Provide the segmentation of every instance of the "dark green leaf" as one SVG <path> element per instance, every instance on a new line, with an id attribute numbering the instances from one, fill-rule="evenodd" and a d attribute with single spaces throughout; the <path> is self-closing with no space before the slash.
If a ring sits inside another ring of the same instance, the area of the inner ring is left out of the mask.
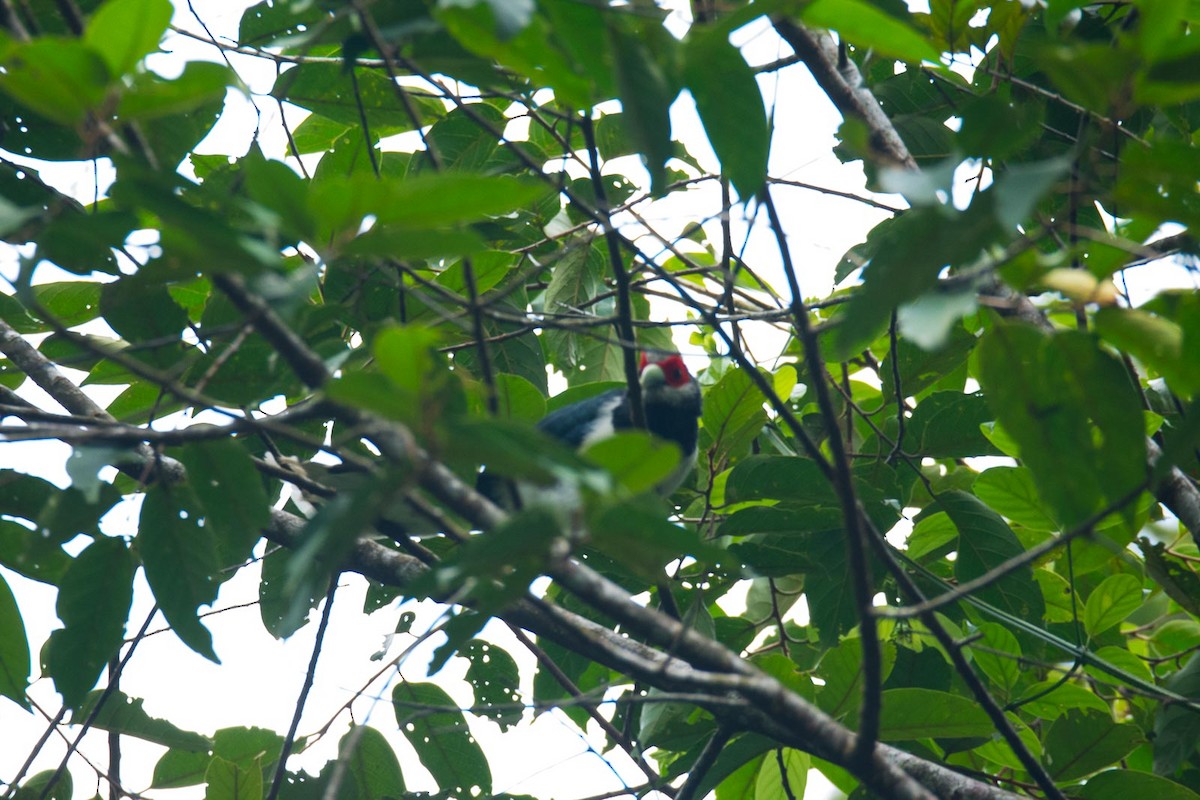
<path id="1" fill-rule="evenodd" d="M 0 77 L 0 89 L 51 120 L 69 126 L 79 122 L 87 111 L 99 105 L 103 100 L 109 76 L 106 63 L 95 50 L 79 41 L 46 37 L 17 45 L 8 42 L 6 46 L 0 46 L 0 58 L 5 64 L 5 71 Z"/>
<path id="2" fill-rule="evenodd" d="M 623 431 L 589 445 L 582 452 L 585 458 L 610 472 L 625 489 L 635 494 L 649 491 L 660 484 L 674 472 L 681 460 L 679 445 L 658 439 L 643 431 Z"/>
<path id="3" fill-rule="evenodd" d="M 169 0 L 107 0 L 90 19 L 84 32 L 83 40 L 103 56 L 111 76 L 118 77 L 132 70 L 142 58 L 156 49 L 172 17 L 173 8 Z"/>
<path id="4" fill-rule="evenodd" d="M 696 792 L 698 796 L 707 796 L 710 791 L 719 786 L 724 790 L 726 780 L 732 778 L 735 782 L 739 778 L 743 779 L 747 790 L 752 790 L 762 761 L 761 755 L 776 746 L 775 742 L 762 735 L 751 733 L 736 737 L 723 748 L 709 771 L 700 782 Z"/>
<path id="5" fill-rule="evenodd" d="M 125 121 L 147 121 L 196 112 L 203 107 L 223 101 L 229 84 L 235 79 L 225 66 L 206 62 L 191 62 L 186 65 L 178 78 L 166 80 L 152 73 L 144 73 L 137 75 L 131 86 L 123 93 L 116 114 Z"/>
<path id="6" fill-rule="evenodd" d="M 1025 551 L 1018 539 L 1002 518 L 972 495 L 955 491 L 939 494 L 937 507 L 946 512 L 959 531 L 958 557 L 954 564 L 955 576 L 960 583 L 979 577 L 1008 559 Z M 1031 567 L 1025 566 L 1011 572 L 988 586 L 979 590 L 976 596 L 1022 619 L 1034 621 L 1041 620 L 1045 612 L 1043 597 L 1032 576 Z"/>
<path id="7" fill-rule="evenodd" d="M 342 65 L 331 63 L 306 63 L 282 73 L 271 92 L 273 96 L 310 110 L 326 118 L 356 129 L 356 135 L 365 112 L 374 136 L 386 136 L 426 126 L 443 115 L 444 108 L 427 94 L 394 84 L 382 71 L 356 68 L 352 77 Z"/>
<path id="8" fill-rule="evenodd" d="M 100 297 L 100 308 L 107 323 L 130 344 L 144 344 L 136 352 L 137 356 L 154 364 L 164 366 L 178 362 L 178 340 L 188 321 L 186 312 L 178 306 L 162 284 L 145 269 L 138 273 L 104 285 Z"/>
<path id="9" fill-rule="evenodd" d="M 630 136 L 637 144 L 651 179 L 651 190 L 656 197 L 666 192 L 666 162 L 672 155 L 669 109 L 674 97 L 664 72 L 643 41 L 639 37 L 617 25 L 611 25 L 608 30 L 611 50 L 613 54 L 615 78 L 622 104 L 623 113 L 622 118 L 628 127 Z"/>
<path id="10" fill-rule="evenodd" d="M 900 20 L 861 0 L 817 0 L 803 9 L 801 17 L 805 22 L 820 27 L 836 30 L 842 38 L 859 46 L 876 50 L 886 57 L 913 63 L 928 62 L 936 64 L 940 62 L 940 53 L 921 34 Z"/>
<path id="11" fill-rule="evenodd" d="M 869 259 L 863 275 L 864 284 L 839 318 L 841 323 L 832 333 L 834 351 L 838 358 L 850 356 L 882 332 L 894 310 L 901 304 L 915 299 L 933 286 L 939 273 L 948 266 L 964 266 L 997 236 L 999 228 L 991 211 L 988 194 L 977 196 L 968 211 L 959 213 L 945 206 L 926 206 L 911 210 L 876 227 L 869 236 L 864 248 Z"/>
<path id="12" fill-rule="evenodd" d="M 831 485 L 814 462 L 805 458 L 777 456 L 752 456 L 739 462 L 729 477 L 726 487 L 726 501 L 730 503 L 762 499 L 774 499 L 811 505 L 841 507 Z"/>
<path id="13" fill-rule="evenodd" d="M 261 800 L 263 793 L 263 777 L 261 769 L 256 766 L 241 766 L 220 757 L 214 757 L 207 768 L 205 775 L 205 800 Z"/>
<path id="14" fill-rule="evenodd" d="M 325 587 L 310 584 L 307 595 L 299 596 L 290 589 L 288 579 L 291 552 L 282 549 L 264 557 L 262 564 L 262 570 L 259 588 L 259 609 L 264 628 L 276 639 L 287 639 L 307 622 L 307 612 L 316 607 L 321 598 L 325 596 Z"/>
<path id="15" fill-rule="evenodd" d="M 1142 605 L 1145 599 L 1141 579 L 1125 573 L 1107 576 L 1088 596 L 1084 616 L 1085 629 L 1089 636 L 1096 637 L 1112 626 L 1117 625 Z"/>
<path id="16" fill-rule="evenodd" d="M 1160 709 L 1154 718 L 1153 731 L 1154 768 L 1157 773 L 1167 775 L 1174 774 L 1185 762 L 1194 757 L 1200 737 L 1200 715 L 1193 710 L 1179 705 L 1169 705 Z M 1184 666 L 1164 682 L 1165 689 L 1193 700 L 1200 700 L 1200 654 L 1193 653 Z"/>
<path id="17" fill-rule="evenodd" d="M 14 794 L 14 800 L 73 800 L 73 781 L 69 771 L 45 770 L 30 777 Z"/>
<path id="18" fill-rule="evenodd" d="M 972 699 L 958 695 L 918 688 L 902 688 L 883 691 L 879 738 L 884 741 L 899 741 L 926 738 L 965 738 L 990 736 L 994 731 L 993 724 L 985 711 Z"/>
<path id="19" fill-rule="evenodd" d="M 76 557 L 61 581 L 56 610 L 65 627 L 52 633 L 44 655 L 45 665 L 67 707 L 78 708 L 99 678 L 105 666 L 116 656 L 122 643 L 133 594 L 132 586 L 135 566 L 125 545 L 120 539 L 101 538 L 90 545 Z"/>
<path id="20" fill-rule="evenodd" d="M 353 726 L 339 742 L 338 753 L 339 760 L 346 765 L 349 777 L 357 791 L 357 798 L 370 798 L 401 797 L 405 795 L 405 784 L 398 759 L 384 735 L 373 728 L 365 726 Z"/>
<path id="21" fill-rule="evenodd" d="M 392 698 L 396 719 L 401 731 L 415 750 L 423 766 L 431 773 L 439 788 L 450 790 L 452 794 L 491 794 L 492 779 L 486 758 L 471 734 L 462 713 L 452 699 L 439 687 L 433 684 L 402 681 L 393 689 Z"/>
<path id="22" fill-rule="evenodd" d="M 130 736 L 167 747 L 196 752 L 207 752 L 212 746 L 212 741 L 206 737 L 180 728 L 168 721 L 152 717 L 143 709 L 143 699 L 129 697 L 119 690 L 109 694 L 93 721 L 93 727 L 103 730 Z M 104 690 L 95 690 L 89 694 L 82 707 L 73 714 L 72 720 L 78 724 L 90 718 L 95 705 L 104 694 Z"/>
<path id="23" fill-rule="evenodd" d="M 1024 325 L 997 324 L 980 344 L 980 381 L 998 420 L 1021 446 L 1021 457 L 1037 479 L 1039 491 L 1068 527 L 1082 521 L 1108 503 L 1123 497 L 1145 478 L 1145 437 L 1139 399 L 1122 364 L 1098 348 L 1094 338 L 1080 332 L 1062 332 L 1051 337 Z M 1103 435 L 1093 436 L 1092 423 Z"/>
<path id="24" fill-rule="evenodd" d="M 1063 782 L 1084 776 L 1114 764 L 1143 742 L 1145 737 L 1136 725 L 1115 723 L 1109 715 L 1090 710 L 1080 711 L 1071 710 L 1056 720 L 1045 734 L 1045 748 L 1047 765 L 1050 773 L 1056 781 Z"/>
<path id="25" fill-rule="evenodd" d="M 187 469 L 189 481 L 204 512 L 205 526 L 213 532 L 221 567 L 238 566 L 248 558 L 269 519 L 269 502 L 260 477 L 244 447 L 237 441 L 229 439 L 190 444 L 181 451 L 179 457 Z"/>
<path id="26" fill-rule="evenodd" d="M 1128 798 L 1148 798 L 1152 797 L 1156 800 L 1200 800 L 1200 794 L 1176 782 L 1152 773 L 1122 767 L 1103 772 L 1088 779 L 1084 786 L 1072 792 L 1083 800 L 1128 800 Z"/>
<path id="27" fill-rule="evenodd" d="M 30 710 L 29 702 L 25 694 L 31 672 L 31 666 L 29 645 L 20 611 L 12 592 L 4 578 L 0 574 L 0 695 L 7 697 L 26 710 Z"/>
<path id="28" fill-rule="evenodd" d="M 521 720 L 523 713 L 517 664 L 507 651 L 492 643 L 479 639 L 472 639 L 459 649 L 459 655 L 470 662 L 465 679 L 472 685 L 476 704 L 487 708 L 481 713 L 499 725 L 502 731 L 507 731 Z"/>
<path id="29" fill-rule="evenodd" d="M 743 202 L 749 202 L 763 185 L 766 175 L 770 136 L 761 91 L 751 70 L 739 51 L 730 44 L 724 30 L 704 31 L 693 25 L 683 47 L 683 75 L 686 87 L 692 94 L 707 135 L 725 173 L 733 184 Z"/>
<path id="30" fill-rule="evenodd" d="M 861 704 L 863 687 L 862 640 L 856 637 L 849 637 L 844 639 L 835 647 L 826 652 L 818 665 L 816 672 L 825 682 L 816 695 L 816 703 L 822 710 L 852 727 L 856 726 L 856 717 Z M 887 681 L 896 659 L 896 648 L 888 642 L 882 647 L 881 681 Z"/>
<path id="31" fill-rule="evenodd" d="M 981 433 L 980 426 L 994 417 L 983 394 L 965 394 L 954 392 L 937 392 L 921 401 L 906 424 L 903 445 L 905 451 L 922 457 L 939 458 L 961 458 L 988 455 L 1001 455 L 1000 451 Z"/>
<path id="32" fill-rule="evenodd" d="M 216 597 L 218 583 L 216 577 L 220 566 L 215 537 L 210 529 L 202 525 L 194 499 L 185 496 L 183 487 L 168 487 L 156 485 L 147 491 L 141 510 L 137 540 L 147 579 L 163 614 L 181 640 L 194 650 L 214 662 L 218 660 L 212 648 L 211 635 L 197 618 L 199 606 L 210 604 Z"/>
<path id="33" fill-rule="evenodd" d="M 1045 507 L 1038 493 L 1032 474 L 1024 467 L 997 466 L 984 471 L 975 481 L 972 488 L 976 496 L 994 510 L 1016 523 L 1037 530 L 1053 531 L 1058 525 Z"/>

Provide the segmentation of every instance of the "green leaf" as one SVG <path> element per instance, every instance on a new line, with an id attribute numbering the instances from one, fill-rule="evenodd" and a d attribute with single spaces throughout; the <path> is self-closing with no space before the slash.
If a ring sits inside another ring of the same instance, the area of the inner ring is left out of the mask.
<path id="1" fill-rule="evenodd" d="M 609 25 L 609 47 L 613 53 L 614 73 L 623 109 L 622 119 L 628 127 L 629 135 L 637 145 L 651 179 L 651 191 L 657 198 L 666 193 L 666 173 L 665 164 L 672 154 L 669 108 L 674 98 L 666 76 L 644 42 L 636 35 L 617 25 Z"/>
<path id="2" fill-rule="evenodd" d="M 862 640 L 856 636 L 844 639 L 835 647 L 824 654 L 815 672 L 826 682 L 816 695 L 816 703 L 824 711 L 836 719 L 844 720 L 847 724 L 854 726 L 861 703 L 863 687 Z M 889 643 L 884 643 L 881 652 L 881 680 L 886 682 L 896 661 L 896 647 Z"/>
<path id="3" fill-rule="evenodd" d="M 96 51 L 79 41 L 44 37 L 25 44 L 0 47 L 0 56 L 6 67 L 0 78 L 0 90 L 53 121 L 68 126 L 74 126 L 85 114 L 103 101 L 109 76 L 106 63 Z"/>
<path id="4" fill-rule="evenodd" d="M 941 558 L 953 549 L 958 539 L 958 529 L 946 513 L 939 512 L 931 515 L 922 516 L 916 523 L 906 542 L 906 552 L 911 559 L 920 560 L 931 554 Z"/>
<path id="5" fill-rule="evenodd" d="M 31 708 L 25 693 L 28 686 L 31 669 L 30 651 L 27 636 L 19 608 L 9 586 L 2 575 L 0 575 L 0 695 L 7 697 L 26 710 Z"/>
<path id="6" fill-rule="evenodd" d="M 904 450 L 922 457 L 937 458 L 961 458 L 988 455 L 1000 455 L 999 450 L 982 434 L 980 426 L 994 417 L 982 394 L 965 394 L 957 392 L 937 392 L 919 402 L 905 427 Z"/>
<path id="7" fill-rule="evenodd" d="M 1071 709 L 1092 710 L 1111 716 L 1111 709 L 1101 698 L 1076 683 L 1063 683 L 1057 677 L 1036 683 L 1026 689 L 1025 696 L 1037 698 L 1020 704 L 1021 709 L 1041 719 L 1054 721 Z M 1054 688 L 1046 694 L 1041 694 L 1052 687 Z"/>
<path id="8" fill-rule="evenodd" d="M 1160 774 L 1168 775 L 1173 774 L 1195 754 L 1200 737 L 1200 715 L 1193 710 L 1179 705 L 1167 705 L 1159 710 L 1155 717 L 1153 725 L 1154 771 Z M 1200 699 L 1200 654 L 1194 653 L 1183 667 L 1164 682 L 1164 687 L 1177 694 L 1196 700 Z"/>
<path id="9" fill-rule="evenodd" d="M 362 114 L 366 114 L 373 135 L 377 137 L 396 134 L 426 126 L 445 115 L 444 106 L 427 94 L 407 87 L 403 89 L 407 104 L 401 100 L 400 89 L 380 70 L 355 68 L 353 78 L 341 63 L 303 63 L 281 74 L 271 92 L 272 96 L 309 110 L 322 117 L 356 129 L 355 136 L 363 136 L 357 130 L 362 123 Z"/>
<path id="10" fill-rule="evenodd" d="M 146 493 L 140 515 L 137 541 L 148 581 L 163 614 L 181 640 L 198 653 L 218 663 L 208 630 L 198 620 L 197 611 L 200 606 L 210 604 L 216 597 L 218 583 L 216 578 L 220 565 L 215 537 L 210 529 L 202 525 L 193 501 L 183 496 L 183 488 L 154 485 Z"/>
<path id="11" fill-rule="evenodd" d="M 949 340 L 940 348 L 933 350 L 922 348 L 902 338 L 898 341 L 896 351 L 889 352 L 881 367 L 882 396 L 891 402 L 896 398 L 895 372 L 899 373 L 900 389 L 905 397 L 914 397 L 943 380 L 963 365 L 976 343 L 976 337 L 957 327 L 952 329 Z"/>
<path id="12" fill-rule="evenodd" d="M 855 248 L 868 259 L 863 275 L 863 286 L 856 292 L 840 317 L 841 323 L 831 334 L 834 354 L 838 359 L 854 355 L 883 331 L 892 313 L 899 305 L 915 299 L 933 287 L 940 272 L 948 266 L 965 266 L 998 235 L 999 229 L 991 210 L 990 196 L 986 193 L 977 197 L 968 210 L 961 213 L 944 206 L 919 207 L 878 225 L 871 232 L 866 243 Z"/>
<path id="13" fill-rule="evenodd" d="M 670 561 L 689 555 L 701 560 L 715 561 L 732 560 L 724 551 L 701 541 L 694 531 L 667 521 L 661 511 L 661 504 L 653 497 L 608 506 L 589 518 L 589 529 L 596 548 L 641 577 L 652 580 L 662 577 L 662 570 Z"/>
<path id="14" fill-rule="evenodd" d="M 306 624 L 308 611 L 315 608 L 325 593 L 325 589 L 314 584 L 306 586 L 307 592 L 301 596 L 289 585 L 288 575 L 292 553 L 284 548 L 268 555 L 263 559 L 259 590 L 259 612 L 265 629 L 276 639 L 286 639 Z"/>
<path id="15" fill-rule="evenodd" d="M 393 689 L 392 700 L 397 722 L 401 731 L 415 750 L 422 764 L 432 775 L 439 788 L 449 790 L 451 794 L 488 795 L 492 790 L 492 776 L 483 752 L 471 734 L 457 704 L 436 684 L 402 681 Z"/>
<path id="16" fill-rule="evenodd" d="M 212 746 L 212 741 L 201 734 L 179 728 L 169 721 L 151 717 L 144 711 L 142 699 L 129 697 L 119 690 L 110 693 L 92 722 L 92 726 L 98 729 L 130 736 L 167 747 L 194 752 L 207 752 Z M 104 694 L 104 690 L 95 690 L 89 694 L 81 708 L 72 714 L 72 721 L 78 725 L 90 718 L 95 705 Z"/>
<path id="17" fill-rule="evenodd" d="M 713 441 L 713 462 L 720 464 L 727 455 L 738 453 L 749 446 L 751 440 L 760 433 L 767 420 L 767 415 L 763 407 L 763 397 L 748 375 L 743 370 L 728 370 L 718 382 L 705 393 L 702 418 L 704 430 Z M 786 373 L 794 386 L 795 369 L 787 366 Z M 791 387 L 781 395 L 785 398 L 790 395 Z"/>
<path id="18" fill-rule="evenodd" d="M 178 340 L 189 321 L 186 312 L 176 303 L 160 280 L 149 270 L 144 268 L 137 273 L 106 284 L 101 289 L 100 308 L 107 323 L 127 341 L 133 344 L 149 342 L 154 346 L 136 349 L 136 356 L 158 366 L 170 366 L 178 363 Z M 147 313 L 147 309 L 153 309 L 153 313 Z"/>
<path id="19" fill-rule="evenodd" d="M 101 285 L 92 281 L 64 281 L 37 285 L 32 288 L 36 301 L 66 327 L 73 327 L 96 318 L 100 313 L 100 297 Z M 94 243 L 87 243 L 92 246 L 88 248 L 94 258 Z"/>
<path id="20" fill-rule="evenodd" d="M 1155 800 L 1200 800 L 1200 794 L 1167 778 L 1147 772 L 1122 767 L 1117 769 L 1109 770 L 1093 776 L 1080 788 L 1073 790 L 1072 794 L 1084 800 L 1127 800 L 1131 798 L 1155 798 Z"/>
<path id="21" fill-rule="evenodd" d="M 239 566 L 247 559 L 269 521 L 270 503 L 260 477 L 243 445 L 232 439 L 192 443 L 181 450 L 178 457 L 187 469 L 189 482 L 204 512 L 205 527 L 210 529 L 214 538 L 221 567 Z"/>
<path id="22" fill-rule="evenodd" d="M 681 455 L 678 445 L 658 439 L 643 431 L 618 432 L 617 434 L 588 445 L 582 452 L 584 457 L 612 473 L 619 483 L 630 492 L 635 494 L 651 490 L 668 478 L 680 463 Z"/>
<path id="23" fill-rule="evenodd" d="M 256 766 L 244 767 L 219 757 L 214 757 L 207 768 L 205 775 L 205 800 L 260 800 L 263 796 L 263 779 L 262 770 Z"/>
<path id="24" fill-rule="evenodd" d="M 30 777 L 14 794 L 14 800 L 73 800 L 73 782 L 70 772 L 66 770 L 61 771 L 52 769 L 37 773 Z"/>
<path id="25" fill-rule="evenodd" d="M 473 222 L 508 213 L 533 203 L 549 191 L 545 185 L 509 176 L 489 176 L 455 173 L 414 176 L 403 180 L 389 179 L 378 180 L 372 175 L 356 175 L 345 178 L 333 178 L 313 184 L 309 196 L 309 209 L 313 218 L 320 221 L 319 242 L 335 236 L 354 236 L 366 215 L 374 215 L 378 223 L 421 229 L 447 226 L 462 222 Z"/>
<path id="26" fill-rule="evenodd" d="M 808 550 L 809 556 L 818 568 L 805 575 L 804 587 L 813 625 L 817 628 L 821 645 L 830 646 L 837 642 L 840 636 L 858 624 L 858 613 L 853 591 L 853 582 L 848 564 L 844 534 L 812 537 Z"/>
<path id="27" fill-rule="evenodd" d="M 763 758 L 762 754 L 778 745 L 763 735 L 751 733 L 736 737 L 723 748 L 709 771 L 699 783 L 696 793 L 698 797 L 706 797 L 715 787 L 718 800 L 729 800 L 748 797 L 746 793 L 753 790 Z"/>
<path id="28" fill-rule="evenodd" d="M 559 34 L 539 16 L 529 16 L 534 4 L 525 0 L 506 2 L 502 0 L 455 0 L 439 4 L 435 17 L 454 37 L 463 48 L 497 62 L 518 74 L 529 77 L 536 85 L 554 89 L 556 99 L 573 106 L 584 107 L 591 105 L 593 76 L 586 70 L 579 69 L 570 63 L 569 57 L 581 58 L 577 52 L 565 51 L 550 40 L 551 34 Z"/>
<path id="29" fill-rule="evenodd" d="M 954 491 L 939 494 L 937 507 L 946 512 L 959 530 L 958 556 L 954 565 L 955 576 L 960 583 L 979 577 L 1008 559 L 1022 553 L 1024 549 L 1015 535 L 1001 517 L 975 497 L 964 492 Z M 1023 619 L 1034 621 L 1041 620 L 1046 610 L 1041 591 L 1034 581 L 1031 567 L 1026 565 L 1010 573 L 978 591 L 977 597 Z"/>
<path id="30" fill-rule="evenodd" d="M 996 466 L 984 471 L 974 482 L 972 489 L 976 496 L 994 510 L 1016 523 L 1036 530 L 1049 531 L 1057 530 L 1058 525 L 1043 504 L 1030 471 L 1023 467 Z"/>
<path id="31" fill-rule="evenodd" d="M 1059 783 L 1082 777 L 1114 764 L 1134 750 L 1146 738 L 1135 724 L 1115 723 L 1109 715 L 1090 710 L 1078 711 L 1072 710 L 1055 720 L 1045 735 L 1045 755 L 1050 774 Z"/>
<path id="32" fill-rule="evenodd" d="M 51 634 L 45 654 L 45 665 L 67 707 L 78 708 L 99 678 L 104 668 L 117 654 L 122 643 L 133 594 L 134 564 L 127 548 L 119 538 L 101 538 L 89 545 L 74 561 L 63 577 L 56 606 L 57 612 L 65 627 Z"/>
<path id="33" fill-rule="evenodd" d="M 156 50 L 173 15 L 173 7 L 169 0 L 108 0 L 90 17 L 82 39 L 104 58 L 111 76 L 118 77 L 132 70 L 144 56 Z"/>
<path id="34" fill-rule="evenodd" d="M 400 765 L 395 753 L 383 734 L 376 729 L 366 726 L 352 726 L 339 742 L 338 751 L 339 761 L 345 764 L 359 798 L 403 797 L 406 789 Z"/>
<path id="35" fill-rule="evenodd" d="M 500 414 L 513 419 L 535 422 L 546 415 L 546 401 L 541 392 L 530 382 L 521 376 L 503 374 L 495 375 L 495 386 Z"/>
<path id="36" fill-rule="evenodd" d="M 922 688 L 900 688 L 883 691 L 879 738 L 883 741 L 899 741 L 926 738 L 955 738 L 988 737 L 994 732 L 993 724 L 984 710 L 971 698 Z"/>
<path id="37" fill-rule="evenodd" d="M 984 673 L 1001 691 L 1003 697 L 1009 697 L 1021 678 L 1021 647 L 1015 636 L 1006 628 L 997 623 L 982 623 L 979 627 L 982 639 L 972 642 L 971 648 L 975 663 Z"/>
<path id="38" fill-rule="evenodd" d="M 473 688 L 476 706 L 484 707 L 482 715 L 496 722 L 504 732 L 521 721 L 524 711 L 521 699 L 519 674 L 516 662 L 506 650 L 492 643 L 479 639 L 472 639 L 458 650 L 458 655 L 468 660 L 470 665 L 465 676 Z"/>
<path id="39" fill-rule="evenodd" d="M 122 95 L 117 107 L 117 114 L 120 119 L 127 121 L 161 120 L 167 117 L 195 112 L 207 105 L 224 101 L 228 85 L 236 78 L 223 65 L 205 62 L 187 63 L 178 78 L 167 80 L 153 73 L 142 73 L 137 75 L 130 86 Z"/>
<path id="40" fill-rule="evenodd" d="M 468 108 L 460 107 L 452 110 L 432 126 L 425 135 L 427 150 L 417 154 L 409 164 L 410 175 L 426 169 L 433 169 L 429 150 L 437 151 L 438 171 L 459 171 L 483 174 L 508 171 L 512 166 L 511 155 L 501 148 L 501 138 L 495 132 L 505 130 L 506 120 L 503 111 L 488 104 L 473 104 Z"/>
<path id="41" fill-rule="evenodd" d="M 734 468 L 726 484 L 726 502 L 733 503 L 764 499 L 783 500 L 811 505 L 822 505 L 841 508 L 831 485 L 813 461 L 798 457 L 774 456 L 752 456 L 739 462 Z"/>
<path id="42" fill-rule="evenodd" d="M 1144 598 L 1141 580 L 1130 574 L 1116 574 L 1106 578 L 1088 596 L 1085 608 L 1084 620 L 1085 628 L 1089 636 L 1095 637 L 1123 620 L 1143 604 Z"/>
<path id="43" fill-rule="evenodd" d="M 1089 334 L 1068 331 L 1049 336 L 1027 325 L 1000 323 L 985 335 L 979 347 L 979 379 L 999 421 L 1020 446 L 1022 459 L 1033 473 L 1040 493 L 1067 527 L 1080 523 L 1104 505 L 1128 494 L 1145 476 L 1145 440 L 1140 402 L 1123 365 L 1098 348 Z M 1092 423 L 1104 435 L 1094 436 Z"/>
<path id="44" fill-rule="evenodd" d="M 790 800 L 804 797 L 808 774 L 813 764 L 809 753 L 789 748 L 780 748 L 764 756 L 755 784 L 753 797 L 757 800 Z"/>
<path id="45" fill-rule="evenodd" d="M 837 31 L 843 39 L 861 47 L 874 49 L 885 57 L 915 63 L 925 62 L 940 64 L 940 54 L 920 33 L 895 17 L 861 0 L 817 0 L 801 10 L 801 19 L 812 25 Z"/>
<path id="46" fill-rule="evenodd" d="M 54 535 L 48 540 L 21 524 L 12 520 L 0 520 L 0 564 L 32 580 L 57 585 L 73 561 L 61 548 L 57 529 L 53 531 Z"/>
<path id="47" fill-rule="evenodd" d="M 1070 170 L 1072 162 L 1071 158 L 1062 157 L 1040 162 L 1011 165 L 998 174 L 995 184 L 996 205 L 995 211 L 1000 224 L 1007 229 L 1012 230 L 1025 223 L 1041 198 Z"/>
<path id="48" fill-rule="evenodd" d="M 693 25 L 683 46 L 683 76 L 685 85 L 692 95 L 709 140 L 721 163 L 723 171 L 733 184 L 743 202 L 751 200 L 765 183 L 770 136 L 761 93 L 753 73 L 739 51 L 730 44 L 725 30 L 705 31 Z"/>
<path id="49" fill-rule="evenodd" d="M 1094 316 L 1094 328 L 1105 341 L 1135 357 L 1165 377 L 1172 390 L 1182 397 L 1191 398 L 1200 390 L 1200 355 L 1185 346 L 1185 330 L 1174 320 L 1138 309 L 1102 308 Z"/>

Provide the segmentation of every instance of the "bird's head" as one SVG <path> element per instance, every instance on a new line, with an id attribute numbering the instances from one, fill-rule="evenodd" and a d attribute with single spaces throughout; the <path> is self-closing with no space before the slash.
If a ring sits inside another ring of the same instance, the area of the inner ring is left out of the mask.
<path id="1" fill-rule="evenodd" d="M 640 359 L 640 381 L 643 392 L 647 399 L 657 399 L 668 402 L 686 402 L 699 395 L 699 388 L 679 354 L 652 355 L 642 352 Z"/>

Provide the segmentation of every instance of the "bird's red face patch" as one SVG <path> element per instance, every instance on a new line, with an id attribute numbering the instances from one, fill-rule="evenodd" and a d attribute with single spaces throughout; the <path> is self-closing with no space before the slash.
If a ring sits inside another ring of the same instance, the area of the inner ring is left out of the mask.
<path id="1" fill-rule="evenodd" d="M 656 364 L 662 371 L 668 386 L 677 388 L 688 384 L 692 378 L 680 354 L 674 354 L 657 361 L 651 361 L 646 353 L 642 353 L 640 358 L 642 371 L 650 364 Z"/>

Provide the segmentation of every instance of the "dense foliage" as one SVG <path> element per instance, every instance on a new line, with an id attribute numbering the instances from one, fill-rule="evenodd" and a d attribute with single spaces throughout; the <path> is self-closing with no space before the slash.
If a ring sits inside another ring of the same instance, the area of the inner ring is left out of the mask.
<path id="1" fill-rule="evenodd" d="M 442 797 L 493 796 L 487 740 L 552 707 L 645 776 L 627 795 L 799 799 L 813 766 L 853 796 L 1200 797 L 1200 293 L 1162 288 L 1190 284 L 1200 213 L 1200 9 L 1184 0 L 1109 3 L 936 0 L 922 13 L 893 0 L 695 2 L 686 28 L 653 4 L 552 0 L 272 0 L 246 10 L 237 42 L 208 40 L 213 60 L 185 60 L 173 74 L 147 69 L 176 11 L 167 0 L 0 0 L 0 231 L 15 259 L 0 305 L 0 436 L 70 443 L 67 489 L 14 465 L 0 473 L 0 686 L 9 715 L 31 713 L 30 680 L 52 680 L 64 713 L 38 707 L 67 738 L 108 737 L 109 767 L 82 765 L 69 748 L 58 769 L 6 774 L 7 798 L 70 797 L 81 769 L 112 797 L 200 785 L 208 798 L 404 797 L 417 758 Z M 199 660 L 221 650 L 200 615 L 243 570 L 261 571 L 260 622 L 276 638 L 316 626 L 315 669 L 336 587 L 357 572 L 371 582 L 365 613 L 395 616 L 400 635 L 439 638 L 434 660 L 388 680 L 394 716 L 313 734 L 346 737 L 319 776 L 288 767 L 297 733 L 237 727 L 195 733 L 144 710 L 136 686 L 117 683 L 148 627 L 129 615 L 140 574 L 164 619 Z M 762 98 L 761 77 L 807 69 L 842 115 L 837 157 L 863 165 L 873 207 L 892 212 L 840 260 L 835 293 L 817 298 L 787 245 L 807 235 L 767 168 L 791 97 Z M 636 350 L 679 348 L 699 375 L 705 399 L 698 470 L 667 503 L 647 491 L 674 468 L 678 453 L 640 432 L 567 453 L 532 428 L 548 410 L 636 378 Z M 269 102 L 312 112 L 287 130 L 287 150 L 197 154 L 239 78 L 221 56 L 249 55 L 278 67 Z M 522 481 L 575 483 L 579 508 L 502 510 L 473 490 L 480 465 Z M 121 785 L 118 755 L 130 737 L 161 744 L 152 787 Z M 708 171 L 668 111 L 683 91 L 691 97 L 721 173 Z M 59 630 L 30 642 L 24 624 L 45 596 L 8 590 L 26 578 L 55 589 Z M 96 163 L 93 197 L 73 198 L 51 186 L 52 161 Z M 737 46 L 747 31 L 785 41 L 795 55 L 751 68 Z M 465 658 L 475 706 L 462 710 L 436 676 L 451 657 Z M 488 631 L 508 623 L 537 658 L 532 681 Z M 433 599 L 448 612 L 432 630 L 411 629 L 413 602 Z M 137 502 L 136 530 L 115 532 L 100 523 L 112 507 Z M 750 237 L 777 239 L 779 249 L 753 263 L 742 248 Z M 36 756 L 48 739 L 3 744 Z M 565 786 L 559 797 L 594 796 L 587 786 Z"/>

